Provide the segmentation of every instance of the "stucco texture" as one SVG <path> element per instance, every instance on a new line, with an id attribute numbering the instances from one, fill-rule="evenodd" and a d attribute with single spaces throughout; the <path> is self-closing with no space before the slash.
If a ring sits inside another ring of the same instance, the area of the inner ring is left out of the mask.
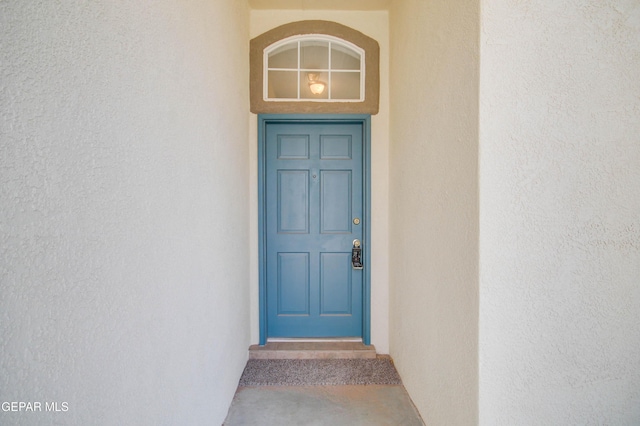
<path id="1" fill-rule="evenodd" d="M 42 412 L 0 412 L 0 425 L 43 425 L 52 424 L 103 425 L 222 424 L 246 359 L 249 342 L 248 272 L 245 264 L 248 235 L 248 8 L 236 0 L 183 2 L 65 1 L 0 1 L 0 331 L 0 401 L 42 402 Z M 45 402 L 67 403 L 65 412 L 45 412 Z"/>
<path id="2" fill-rule="evenodd" d="M 390 211 L 390 353 L 410 395 L 427 425 L 471 425 L 477 423 L 478 373 L 477 358 L 478 287 L 478 69 L 479 2 L 475 1 L 408 1 L 394 3 L 390 13 L 391 54 Z"/>
<path id="3" fill-rule="evenodd" d="M 481 271 L 479 352 L 480 360 L 480 425 L 640 425 L 640 78 L 640 4 L 635 0 L 529 1 L 483 1 L 481 48 L 480 145 L 481 217 L 480 262 Z"/>

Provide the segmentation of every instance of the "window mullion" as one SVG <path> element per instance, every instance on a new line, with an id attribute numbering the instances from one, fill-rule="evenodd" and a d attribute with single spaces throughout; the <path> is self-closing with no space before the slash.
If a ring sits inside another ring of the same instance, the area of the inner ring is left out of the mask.
<path id="1" fill-rule="evenodd" d="M 329 41 L 328 46 L 328 83 L 327 81 L 328 89 L 328 100 L 332 100 L 332 86 L 331 82 L 332 74 L 332 43 L 333 42 Z"/>
<path id="2" fill-rule="evenodd" d="M 300 50 L 301 43 L 299 40 L 297 43 L 297 74 L 296 72 L 297 78 L 297 99 L 300 100 L 301 98 L 300 88 L 301 86 L 300 76 L 301 72 L 301 48 Z"/>

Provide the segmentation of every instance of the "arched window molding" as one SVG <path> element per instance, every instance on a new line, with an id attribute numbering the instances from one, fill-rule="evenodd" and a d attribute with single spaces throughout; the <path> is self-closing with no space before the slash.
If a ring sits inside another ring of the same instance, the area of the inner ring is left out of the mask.
<path id="1" fill-rule="evenodd" d="M 300 21 L 277 27 L 251 40 L 250 53 L 250 81 L 251 111 L 255 113 L 354 113 L 377 114 L 379 107 L 379 45 L 375 40 L 351 28 L 330 21 Z M 314 94 L 310 91 L 312 83 L 325 86 L 323 92 Z"/>

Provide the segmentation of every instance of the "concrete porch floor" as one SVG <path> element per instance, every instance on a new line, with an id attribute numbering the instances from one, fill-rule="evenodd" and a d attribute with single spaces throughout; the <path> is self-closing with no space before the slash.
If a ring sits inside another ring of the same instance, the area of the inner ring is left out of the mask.
<path id="1" fill-rule="evenodd" d="M 307 426 L 317 426 L 330 425 L 335 426 L 382 425 L 425 426 L 402 385 L 345 385 L 343 386 L 277 386 L 239 387 L 234 398 L 227 417 L 223 426 Z"/>
<path id="2" fill-rule="evenodd" d="M 423 422 L 404 387 L 400 385 L 367 384 L 369 385 L 261 386 L 239 386 L 230 407 L 224 426 L 252 425 L 261 426 L 316 426 L 329 425 L 334 426 L 381 425 L 424 426 Z M 294 343 L 268 344 L 264 347 L 252 346 L 250 350 L 250 359 L 317 359 L 337 358 L 367 359 L 376 357 L 375 348 L 357 343 L 334 342 L 328 343 Z"/>

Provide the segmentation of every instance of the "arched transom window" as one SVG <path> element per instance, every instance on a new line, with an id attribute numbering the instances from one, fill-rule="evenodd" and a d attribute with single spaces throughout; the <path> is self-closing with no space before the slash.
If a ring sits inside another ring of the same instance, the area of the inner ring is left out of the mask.
<path id="1" fill-rule="evenodd" d="M 350 42 L 328 35 L 308 34 L 290 37 L 272 44 L 264 50 L 263 97 L 264 101 L 278 101 L 357 102 L 364 101 L 365 65 L 364 50 Z"/>
<path id="2" fill-rule="evenodd" d="M 250 111 L 257 114 L 376 114 L 379 108 L 379 45 L 374 39 L 356 30 L 338 23 L 319 20 L 307 20 L 288 23 L 272 29 L 252 39 L 250 43 Z"/>

